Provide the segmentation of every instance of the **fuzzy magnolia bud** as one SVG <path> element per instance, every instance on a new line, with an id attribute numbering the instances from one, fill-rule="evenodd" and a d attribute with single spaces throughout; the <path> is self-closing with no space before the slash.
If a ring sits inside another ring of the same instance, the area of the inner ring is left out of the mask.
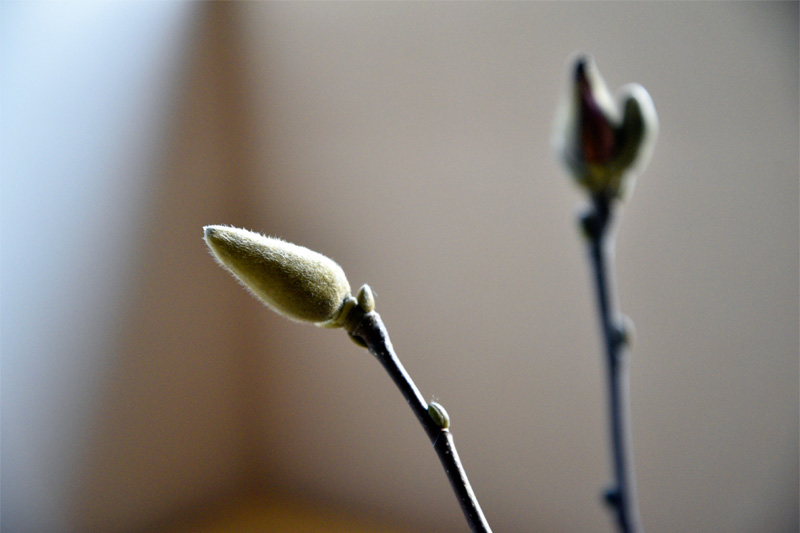
<path id="1" fill-rule="evenodd" d="M 318 253 L 301 246 L 246 230 L 227 226 L 205 226 L 204 238 L 219 263 L 236 277 L 259 299 L 276 312 L 292 320 L 312 322 L 318 325 L 328 325 L 339 317 L 343 304 L 350 293 L 350 286 L 342 269 L 336 262 Z"/>
<path id="2" fill-rule="evenodd" d="M 567 93 L 557 111 L 553 137 L 553 144 L 557 154 L 578 183 L 591 193 L 609 198 L 626 198 L 630 196 L 637 174 L 642 171 L 650 159 L 658 129 L 658 119 L 651 97 L 641 85 L 631 83 L 621 88 L 615 100 L 611 95 L 590 56 L 580 56 L 575 60 Z"/>

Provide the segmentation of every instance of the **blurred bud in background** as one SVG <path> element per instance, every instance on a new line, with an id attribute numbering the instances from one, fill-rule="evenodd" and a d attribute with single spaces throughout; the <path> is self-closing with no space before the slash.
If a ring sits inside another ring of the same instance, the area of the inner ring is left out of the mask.
<path id="1" fill-rule="evenodd" d="M 630 84 L 622 87 L 616 100 L 611 95 L 592 58 L 581 55 L 576 58 L 571 66 L 568 88 L 556 114 L 553 138 L 553 145 L 559 157 L 577 182 L 593 195 L 626 199 L 631 194 L 637 174 L 643 170 L 651 156 L 658 129 L 658 119 L 651 97 L 643 87 L 637 84 Z"/>

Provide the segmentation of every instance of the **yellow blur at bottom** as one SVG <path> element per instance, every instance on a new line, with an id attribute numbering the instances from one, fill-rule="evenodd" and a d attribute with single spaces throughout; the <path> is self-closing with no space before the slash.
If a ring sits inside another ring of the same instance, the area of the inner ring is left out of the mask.
<path id="1" fill-rule="evenodd" d="M 374 517 L 366 516 L 346 507 L 336 506 L 332 502 L 322 503 L 291 496 L 247 495 L 216 502 L 158 529 L 170 533 L 251 533 L 273 532 L 314 533 L 339 532 L 362 533 L 387 533 L 409 531 L 405 528 L 399 528 L 397 524 L 389 524 Z"/>

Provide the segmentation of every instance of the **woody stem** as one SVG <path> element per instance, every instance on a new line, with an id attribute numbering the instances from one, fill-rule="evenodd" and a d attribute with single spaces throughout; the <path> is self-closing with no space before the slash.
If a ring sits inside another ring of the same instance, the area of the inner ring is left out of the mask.
<path id="1" fill-rule="evenodd" d="M 607 371 L 611 456 L 613 468 L 614 484 L 605 494 L 605 501 L 615 514 L 618 527 L 622 533 L 634 533 L 640 531 L 635 485 L 630 427 L 630 404 L 628 390 L 629 377 L 626 356 L 626 336 L 621 317 L 618 311 L 613 272 L 614 243 L 613 226 L 613 207 L 606 197 L 594 197 L 591 209 L 582 219 L 583 228 L 588 238 L 589 254 L 594 276 Z"/>
<path id="2" fill-rule="evenodd" d="M 383 366 L 404 397 L 431 441 L 449 480 L 471 530 L 476 533 L 491 533 L 491 529 L 474 494 L 455 447 L 452 435 L 448 429 L 440 427 L 429 414 L 427 404 L 395 353 L 384 324 L 376 312 L 372 311 L 361 315 L 360 319 L 353 320 L 344 327 L 352 336 L 363 341 L 367 348 Z M 354 309 L 355 313 L 359 313 L 359 309 Z"/>

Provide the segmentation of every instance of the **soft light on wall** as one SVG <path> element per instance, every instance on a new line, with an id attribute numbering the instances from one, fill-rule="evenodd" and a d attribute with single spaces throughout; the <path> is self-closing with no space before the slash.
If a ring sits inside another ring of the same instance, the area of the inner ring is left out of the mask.
<path id="1" fill-rule="evenodd" d="M 3 2 L 2 9 L 2 342 L 2 527 L 10 531 L 61 531 L 67 526 L 76 483 L 99 388 L 114 354 L 109 353 L 136 273 L 139 238 L 155 183 L 152 177 L 162 156 L 162 144 L 170 127 L 170 120 L 194 7 L 183 3 Z"/>
<path id="2" fill-rule="evenodd" d="M 327 254 L 341 264 L 353 286 L 370 283 L 396 349 L 427 399 L 435 396 L 449 411 L 462 458 L 489 520 L 497 531 L 595 531 L 612 526 L 597 497 L 608 477 L 602 368 L 588 270 L 572 216 L 581 198 L 551 153 L 551 123 L 565 75 L 565 60 L 578 50 L 592 53 L 611 87 L 638 81 L 651 92 L 662 123 L 655 155 L 623 216 L 617 251 L 621 306 L 638 328 L 631 362 L 634 441 L 644 527 L 651 531 L 797 530 L 798 518 L 798 3 L 69 3 L 3 3 L 2 7 L 2 527 L 11 530 L 143 530 L 241 489 L 285 494 L 414 530 L 462 531 L 461 514 L 423 433 L 377 363 L 340 333 L 286 322 L 259 305 L 214 264 L 201 238 L 205 224 L 234 224 L 285 238 Z"/>

